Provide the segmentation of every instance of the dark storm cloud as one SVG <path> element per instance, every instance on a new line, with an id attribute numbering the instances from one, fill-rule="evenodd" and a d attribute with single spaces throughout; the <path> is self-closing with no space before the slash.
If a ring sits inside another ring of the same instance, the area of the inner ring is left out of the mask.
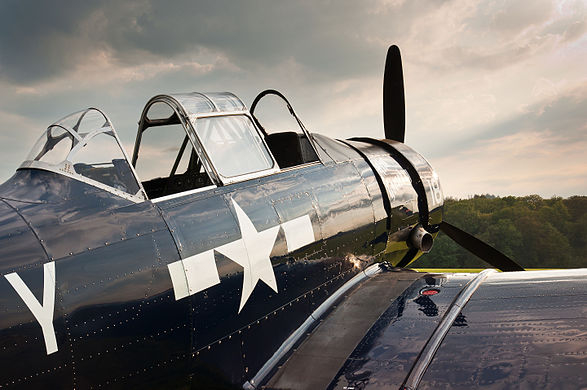
<path id="1" fill-rule="evenodd" d="M 413 29 L 413 21 L 445 8 L 458 12 L 456 0 L 442 2 L 426 0 L 388 2 L 373 0 L 359 2 L 352 0 L 328 1 L 283 1 L 261 0 L 243 1 L 143 0 L 117 1 L 113 0 L 83 1 L 59 0 L 48 2 L 32 0 L 7 0 L 0 3 L 0 76 L 18 84 L 29 84 L 66 73 L 97 51 L 105 51 L 121 64 L 132 65 L 183 55 L 197 56 L 201 48 L 222 52 L 232 62 L 245 69 L 276 67 L 291 58 L 310 73 L 315 72 L 321 77 L 335 78 L 360 75 L 380 70 L 381 64 L 377 60 L 386 44 L 410 41 L 424 48 L 427 43 Z M 471 3 L 471 14 L 463 19 L 462 40 L 433 49 L 439 52 L 429 58 L 426 53 L 413 57 L 413 62 L 420 62 L 435 70 L 459 67 L 499 68 L 523 60 L 534 53 L 548 36 L 557 35 L 573 41 L 584 33 L 585 8 L 580 6 L 557 25 L 544 24 L 554 11 L 553 3 L 546 1 L 536 1 L 531 6 L 517 2 Z M 530 38 L 518 37 L 515 42 L 497 47 L 485 47 L 483 40 L 467 42 L 467 36 L 482 37 L 487 32 L 494 34 L 521 34 L 532 26 L 537 29 Z"/>
<path id="2" fill-rule="evenodd" d="M 370 62 L 360 59 L 373 53 L 374 48 L 365 42 L 366 20 L 369 8 L 352 1 L 319 3 L 277 2 L 258 0 L 252 2 L 214 1 L 205 2 L 183 1 L 140 1 L 120 2 L 107 0 L 91 2 L 77 1 L 38 2 L 31 0 L 13 0 L 0 3 L 0 71 L 2 76 L 16 82 L 34 82 L 67 72 L 94 50 L 109 50 L 116 59 L 124 63 L 136 64 L 150 59 L 149 55 L 159 58 L 166 58 L 203 47 L 221 50 L 249 66 L 263 64 L 268 66 L 277 64 L 287 58 L 297 58 L 308 66 L 336 73 L 338 69 L 355 72 Z"/>
<path id="3" fill-rule="evenodd" d="M 80 19 L 87 16 L 92 8 L 89 2 L 72 2 L 61 0 L 46 2 L 11 0 L 0 2 L 0 75 L 7 77 L 18 82 L 37 80 L 61 72 L 77 60 L 78 54 L 84 47 L 79 47 L 77 41 L 70 38 L 78 33 L 78 23 Z"/>
<path id="4" fill-rule="evenodd" d="M 376 0 L 357 2 L 353 0 L 329 1 L 286 1 L 258 0 L 243 2 L 224 0 L 204 1 L 180 0 L 171 2 L 160 0 L 135 0 L 127 1 L 101 0 L 92 2 L 61 0 L 54 2 L 40 2 L 33 0 L 11 0 L 0 3 L 0 76 L 17 83 L 34 83 L 69 71 L 93 52 L 104 50 L 123 64 L 132 65 L 179 55 L 197 55 L 199 49 L 211 49 L 225 53 L 232 62 L 248 69 L 276 66 L 291 58 L 309 71 L 334 78 L 343 75 L 356 75 L 380 69 L 381 64 L 375 61 L 388 43 L 399 42 L 410 33 L 410 23 L 414 17 L 426 15 L 444 3 L 430 0 L 407 1 L 392 7 Z"/>

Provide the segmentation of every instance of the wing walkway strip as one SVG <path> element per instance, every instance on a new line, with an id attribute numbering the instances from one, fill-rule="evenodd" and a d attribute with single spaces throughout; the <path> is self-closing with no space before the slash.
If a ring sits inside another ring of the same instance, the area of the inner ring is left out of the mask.
<path id="1" fill-rule="evenodd" d="M 381 272 L 381 267 L 377 264 L 359 273 L 334 293 L 311 314 L 307 319 L 282 345 L 250 381 L 245 382 L 243 388 L 248 390 L 259 388 L 261 384 L 263 388 L 296 390 L 325 388 L 372 324 L 389 305 L 391 299 L 400 294 L 407 286 L 423 275 L 415 272 Z M 368 283 L 357 290 L 353 288 L 368 280 Z M 341 303 L 337 304 L 345 294 L 350 294 Z M 283 363 L 284 359 L 293 351 L 292 355 Z M 301 376 L 308 380 L 299 381 Z M 333 312 L 325 316 L 333 308 Z M 307 338 L 309 331 L 311 335 Z"/>
<path id="2" fill-rule="evenodd" d="M 317 308 L 296 331 L 293 332 L 284 342 L 253 378 L 243 384 L 243 389 L 253 390 L 257 388 L 258 384 L 263 382 L 279 363 L 297 343 L 302 337 L 339 298 L 358 283 L 381 272 L 380 264 L 375 264 L 356 275 L 346 283 Z"/>
<path id="3" fill-rule="evenodd" d="M 401 388 L 403 390 L 413 390 L 417 388 L 423 377 L 434 356 L 455 320 L 471 297 L 486 278 L 497 271 L 493 269 L 488 269 L 481 272 L 466 285 L 456 297 L 417 358 Z"/>
<path id="4" fill-rule="evenodd" d="M 312 316 L 317 326 L 312 331 L 306 339 L 307 331 L 304 335 L 304 341 L 294 349 L 290 357 L 271 374 L 266 383 L 261 383 L 264 389 L 310 390 L 327 388 L 330 382 L 371 327 L 389 306 L 406 288 L 424 275 L 415 272 L 401 271 L 399 272 L 383 272 L 366 279 L 353 290 L 348 290 L 343 301 L 333 307 L 333 311 L 328 314 L 320 315 L 315 311 Z"/>

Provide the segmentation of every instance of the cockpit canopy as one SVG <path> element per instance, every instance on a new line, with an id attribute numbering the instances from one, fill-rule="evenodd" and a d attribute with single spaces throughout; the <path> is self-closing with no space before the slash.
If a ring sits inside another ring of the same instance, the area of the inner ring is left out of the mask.
<path id="1" fill-rule="evenodd" d="M 270 152 L 264 142 L 243 102 L 233 94 L 227 92 L 202 94 L 194 92 L 185 94 L 159 95 L 152 98 L 145 107 L 140 122 L 132 162 L 137 168 L 143 180 L 147 179 L 153 174 L 145 172 L 145 165 L 151 161 L 145 161 L 144 150 L 149 154 L 149 145 L 145 146 L 143 136 L 148 137 L 151 144 L 165 145 L 168 152 L 176 154 L 174 163 L 167 166 L 158 165 L 149 169 L 152 173 L 155 169 L 166 170 L 158 172 L 157 177 L 174 176 L 190 168 L 189 159 L 193 168 L 197 167 L 198 172 L 192 172 L 191 177 L 209 175 L 210 184 L 221 185 L 241 180 L 244 175 L 268 174 L 278 169 Z M 167 146 L 166 141 L 175 143 Z M 179 137 L 175 141 L 169 137 Z"/>
<path id="2" fill-rule="evenodd" d="M 296 117 L 301 130 L 298 134 L 292 131 L 268 134 L 239 98 L 228 92 L 214 93 L 191 93 L 154 96 L 146 105 L 140 119 L 132 160 L 128 158 L 110 121 L 101 110 L 90 108 L 69 115 L 49 126 L 39 139 L 19 169 L 42 169 L 73 178 L 136 202 L 152 199 L 156 201 L 268 175 L 306 164 L 319 162 L 319 158 L 311 136 Z M 286 99 L 289 112 L 296 116 Z M 255 100 L 254 105 L 266 92 Z"/>
<path id="3" fill-rule="evenodd" d="M 187 191 L 228 184 L 274 173 L 280 170 L 265 141 L 263 135 L 257 128 L 254 121 L 243 102 L 231 93 L 196 93 L 161 95 L 153 97 L 146 105 L 140 120 L 132 161 L 142 179 L 146 191 L 150 198 L 159 198 Z"/>
<path id="4" fill-rule="evenodd" d="M 133 172 L 112 124 L 105 114 L 96 108 L 89 108 L 69 115 L 50 125 L 37 141 L 26 159 L 19 168 L 35 168 L 51 171 L 68 176 L 128 198 L 144 200 L 145 195 Z"/>
<path id="5" fill-rule="evenodd" d="M 237 96 L 229 92 L 209 92 L 205 93 L 194 92 L 190 93 L 182 93 L 167 95 L 159 95 L 150 100 L 159 100 L 158 97 L 168 96 L 177 101 L 189 117 L 194 119 L 199 116 L 203 116 L 209 114 L 222 114 L 241 113 L 246 111 L 246 106 Z"/>

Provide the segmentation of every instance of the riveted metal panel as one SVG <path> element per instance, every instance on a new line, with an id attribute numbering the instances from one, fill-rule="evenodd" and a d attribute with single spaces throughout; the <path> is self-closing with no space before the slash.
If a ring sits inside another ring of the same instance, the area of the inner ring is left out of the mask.
<path id="1" fill-rule="evenodd" d="M 400 388 L 421 350 L 455 297 L 472 276 L 460 275 L 447 277 L 442 275 L 427 275 L 417 280 L 398 297 L 379 318 L 352 353 L 329 386 L 332 389 L 342 389 L 351 387 L 369 389 Z M 440 293 L 430 296 L 423 295 L 419 292 L 431 288 L 437 289 Z"/>
<path id="2" fill-rule="evenodd" d="M 37 267 L 48 261 L 47 257 L 39 240 L 18 212 L 4 201 L 0 199 L 0 275 L 4 275 L 9 273 Z"/>
<path id="3" fill-rule="evenodd" d="M 453 388 L 537 388 L 582 388 L 587 386 L 587 376 L 584 369 L 587 362 L 587 285 L 587 270 L 561 270 L 553 271 L 512 272 L 492 275 L 479 289 L 462 311 L 462 320 L 452 327 L 427 371 L 419 388 L 436 388 L 449 386 Z"/>
<path id="4" fill-rule="evenodd" d="M 71 355 L 68 345 L 67 329 L 62 309 L 58 303 L 59 293 L 55 297 L 56 301 L 53 316 L 53 328 L 58 350 L 48 355 L 41 326 L 27 305 L 6 278 L 0 277 L 0 365 L 11 369 L 0 369 L 0 385 L 4 388 L 18 385 L 28 388 L 74 387 L 74 370 L 71 360 Z M 34 267 L 19 270 L 18 275 L 40 304 L 44 302 L 44 268 L 42 264 Z"/>

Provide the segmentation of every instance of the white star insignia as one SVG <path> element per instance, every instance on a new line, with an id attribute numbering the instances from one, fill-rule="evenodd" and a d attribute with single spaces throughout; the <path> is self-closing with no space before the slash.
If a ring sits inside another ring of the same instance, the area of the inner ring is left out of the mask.
<path id="1" fill-rule="evenodd" d="M 310 215 L 304 215 L 285 222 L 281 224 L 259 232 L 254 226 L 250 219 L 234 199 L 231 199 L 235 210 L 238 223 L 241 233 L 241 238 L 223 245 L 168 264 L 176 301 L 197 293 L 220 283 L 220 277 L 216 265 L 214 251 L 220 253 L 243 267 L 243 285 L 239 313 L 245 305 L 256 286 L 260 279 L 277 293 L 278 291 L 276 279 L 270 259 L 270 255 L 273 249 L 280 228 L 283 228 L 286 240 L 288 254 L 315 241 Z"/>
<path id="2" fill-rule="evenodd" d="M 232 198 L 231 200 L 235 209 L 242 238 L 214 249 L 243 267 L 244 278 L 241 299 L 239 309 L 239 314 L 256 286 L 259 279 L 264 282 L 277 293 L 278 292 L 276 280 L 272 265 L 270 259 L 270 255 L 274 246 L 280 227 L 280 225 L 258 232 L 249 218 L 239 205 Z"/>

